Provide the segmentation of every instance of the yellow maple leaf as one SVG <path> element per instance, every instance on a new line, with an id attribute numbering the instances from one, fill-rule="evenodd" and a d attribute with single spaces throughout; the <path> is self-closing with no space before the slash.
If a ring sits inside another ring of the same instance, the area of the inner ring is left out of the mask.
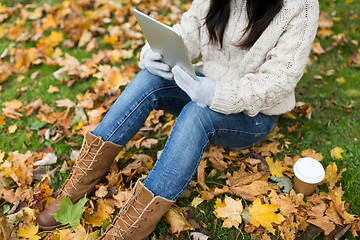
<path id="1" fill-rule="evenodd" d="M 2 163 L 4 158 L 5 154 L 3 151 L 2 153 L 0 149 L 0 163 Z"/>
<path id="2" fill-rule="evenodd" d="M 275 230 L 272 225 L 272 223 L 274 223 L 279 224 L 285 220 L 285 218 L 279 213 L 277 214 L 274 212 L 278 210 L 278 207 L 276 205 L 266 204 L 261 204 L 261 201 L 258 197 L 253 203 L 253 204 L 250 208 L 249 206 L 250 218 L 250 223 L 256 227 L 262 226 L 266 228 L 271 233 L 275 234 Z"/>
<path id="3" fill-rule="evenodd" d="M 1 25 L 0 28 L 0 38 L 4 37 L 7 32 L 7 27 L 5 25 Z M 1 6 L 0 7 L 0 12 L 1 10 Z M 1 2 L 0 4 L 1 5 Z"/>
<path id="4" fill-rule="evenodd" d="M 6 8 L 6 6 L 1 3 L 0 4 L 0 13 L 4 13 Z"/>
<path id="5" fill-rule="evenodd" d="M 342 155 L 340 154 L 344 152 L 344 151 L 343 149 L 339 147 L 336 147 L 330 151 L 331 156 L 336 158 L 337 159 L 343 159 Z"/>
<path id="6" fill-rule="evenodd" d="M 17 236 L 23 238 L 25 238 L 29 240 L 38 240 L 42 237 L 37 236 L 37 233 L 39 229 L 39 226 L 35 225 L 34 223 L 30 223 L 25 226 L 25 228 L 18 230 Z"/>
<path id="7" fill-rule="evenodd" d="M 3 127 L 5 124 L 5 116 L 1 115 L 0 116 L 0 127 Z"/>
<path id="8" fill-rule="evenodd" d="M 283 166 L 283 162 L 277 160 L 274 162 L 272 158 L 268 157 L 265 158 L 265 159 L 269 166 L 269 170 L 270 170 L 272 176 L 278 177 L 282 177 L 284 176 L 283 173 L 284 171 L 288 170 L 288 168 Z"/>
<path id="9" fill-rule="evenodd" d="M 346 171 L 346 168 L 342 169 L 339 173 L 339 174 L 337 173 L 338 169 L 336 164 L 334 161 L 333 163 L 328 165 L 325 171 L 325 176 L 323 182 L 328 184 L 330 190 L 334 188 L 337 181 L 340 180 L 341 176 L 344 171 Z"/>
<path id="10" fill-rule="evenodd" d="M 13 125 L 9 126 L 8 130 L 10 134 L 11 133 L 14 133 L 17 129 L 17 124 L 16 123 Z"/>
<path id="11" fill-rule="evenodd" d="M 344 84 L 346 81 L 344 77 L 338 77 L 340 78 L 336 78 L 336 82 L 339 82 L 337 83 L 341 85 Z"/>
<path id="12" fill-rule="evenodd" d="M 94 214 L 89 214 L 85 213 L 85 218 L 86 222 L 90 224 L 95 227 L 101 226 L 104 220 L 105 221 L 109 216 L 109 215 L 113 213 L 114 211 L 114 210 L 111 206 L 106 203 L 104 199 L 99 200 L 98 209 Z"/>
<path id="13" fill-rule="evenodd" d="M 237 229 L 240 223 L 241 225 L 242 219 L 241 214 L 243 210 L 242 200 L 238 199 L 234 199 L 230 197 L 226 196 L 225 197 L 223 203 L 221 199 L 216 199 L 216 201 L 214 213 L 217 218 L 222 218 L 220 219 L 224 220 L 222 227 L 229 228 L 233 226 Z"/>
<path id="14" fill-rule="evenodd" d="M 118 37 L 116 36 L 107 36 L 109 35 L 105 36 L 103 42 L 104 44 L 108 44 L 113 45 L 111 46 L 117 45 L 119 44 L 118 39 Z"/>
<path id="15" fill-rule="evenodd" d="M 198 208 L 196 207 L 204 201 L 204 199 L 202 199 L 202 198 L 198 196 L 199 197 L 195 197 L 191 203 L 191 206 L 195 208 Z"/>
<path id="16" fill-rule="evenodd" d="M 41 17 L 43 13 L 43 8 L 41 7 L 36 8 L 33 12 L 29 12 L 29 16 L 27 17 L 31 20 L 34 20 L 40 18 L 41 18 Z"/>

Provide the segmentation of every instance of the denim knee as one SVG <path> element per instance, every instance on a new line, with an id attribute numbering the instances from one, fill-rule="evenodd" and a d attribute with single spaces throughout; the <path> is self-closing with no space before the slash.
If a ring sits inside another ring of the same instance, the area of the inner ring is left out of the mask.
<path id="1" fill-rule="evenodd" d="M 140 88 L 146 90 L 144 89 L 149 89 L 151 90 L 155 88 L 158 86 L 167 85 L 166 83 L 172 82 L 169 80 L 167 80 L 155 75 L 151 73 L 148 70 L 144 69 L 146 70 L 141 70 L 141 71 L 137 73 L 133 80 L 132 80 L 128 86 L 130 86 L 135 85 L 138 89 Z"/>
<path id="2" fill-rule="evenodd" d="M 215 128 L 211 119 L 210 114 L 208 114 L 209 111 L 213 111 L 208 108 L 201 107 L 191 100 L 183 109 L 180 115 L 178 120 L 185 128 L 183 129 L 188 129 L 189 131 L 193 131 L 194 133 L 198 133 L 202 131 L 203 133 L 207 135 L 207 136 L 210 141 L 215 131 Z"/>

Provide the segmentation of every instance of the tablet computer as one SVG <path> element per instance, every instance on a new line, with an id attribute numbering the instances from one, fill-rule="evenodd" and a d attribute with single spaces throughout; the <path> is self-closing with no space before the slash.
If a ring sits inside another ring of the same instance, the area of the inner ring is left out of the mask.
<path id="1" fill-rule="evenodd" d="M 178 33 L 169 26 L 154 19 L 140 11 L 136 9 L 132 9 L 134 14 L 142 31 L 152 50 L 160 53 L 163 57 L 163 61 L 172 67 L 178 65 L 191 75 L 196 80 L 196 75 L 191 62 L 186 48 L 182 38 L 179 33 Z"/>

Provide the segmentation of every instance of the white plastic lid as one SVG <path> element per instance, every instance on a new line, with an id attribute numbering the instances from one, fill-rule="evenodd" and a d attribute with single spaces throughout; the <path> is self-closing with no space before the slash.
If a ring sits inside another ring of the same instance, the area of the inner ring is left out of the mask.
<path id="1" fill-rule="evenodd" d="M 306 183 L 315 184 L 320 182 L 324 179 L 325 175 L 325 172 L 323 167 L 321 163 L 318 161 L 312 158 L 305 157 L 298 160 L 294 165 L 294 173 L 298 179 Z"/>

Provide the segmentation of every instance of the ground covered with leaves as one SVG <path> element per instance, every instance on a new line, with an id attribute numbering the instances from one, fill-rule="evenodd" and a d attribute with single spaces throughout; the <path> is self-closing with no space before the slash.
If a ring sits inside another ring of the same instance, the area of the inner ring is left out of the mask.
<path id="1" fill-rule="evenodd" d="M 67 197 L 59 205 L 60 212 L 54 218 L 67 226 L 52 232 L 39 232 L 35 217 L 53 200 L 52 195 L 62 184 L 68 175 L 81 146 L 83 133 L 94 128 L 138 71 L 137 58 L 144 39 L 130 8 L 135 7 L 170 25 L 178 22 L 183 12 L 190 8 L 191 1 L 168 1 L 164 0 L 142 1 L 134 0 L 118 1 L 96 0 L 27 2 L 17 3 L 5 0 L 0 3 L 0 129 L 0 239 L 97 239 L 105 230 L 129 196 L 132 183 L 149 172 L 164 146 L 176 118 L 162 111 L 153 111 L 138 134 L 120 152 L 110 172 L 97 187 L 94 196 L 86 196 L 74 205 Z M 174 206 L 167 213 L 149 239 L 316 239 L 356 238 L 360 230 L 359 217 L 359 179 L 360 167 L 358 141 L 360 125 L 358 116 L 360 91 L 358 87 L 360 61 L 359 36 L 359 3 L 351 0 L 336 4 L 332 1 L 322 0 L 319 29 L 305 75 L 297 89 L 298 102 L 295 109 L 281 117 L 277 126 L 265 141 L 251 148 L 240 151 L 227 151 L 217 146 L 209 146 L 202 159 L 196 176 Z M 293 191 L 293 164 L 302 157 L 311 157 L 321 162 L 326 171 L 325 178 L 311 197 Z"/>

